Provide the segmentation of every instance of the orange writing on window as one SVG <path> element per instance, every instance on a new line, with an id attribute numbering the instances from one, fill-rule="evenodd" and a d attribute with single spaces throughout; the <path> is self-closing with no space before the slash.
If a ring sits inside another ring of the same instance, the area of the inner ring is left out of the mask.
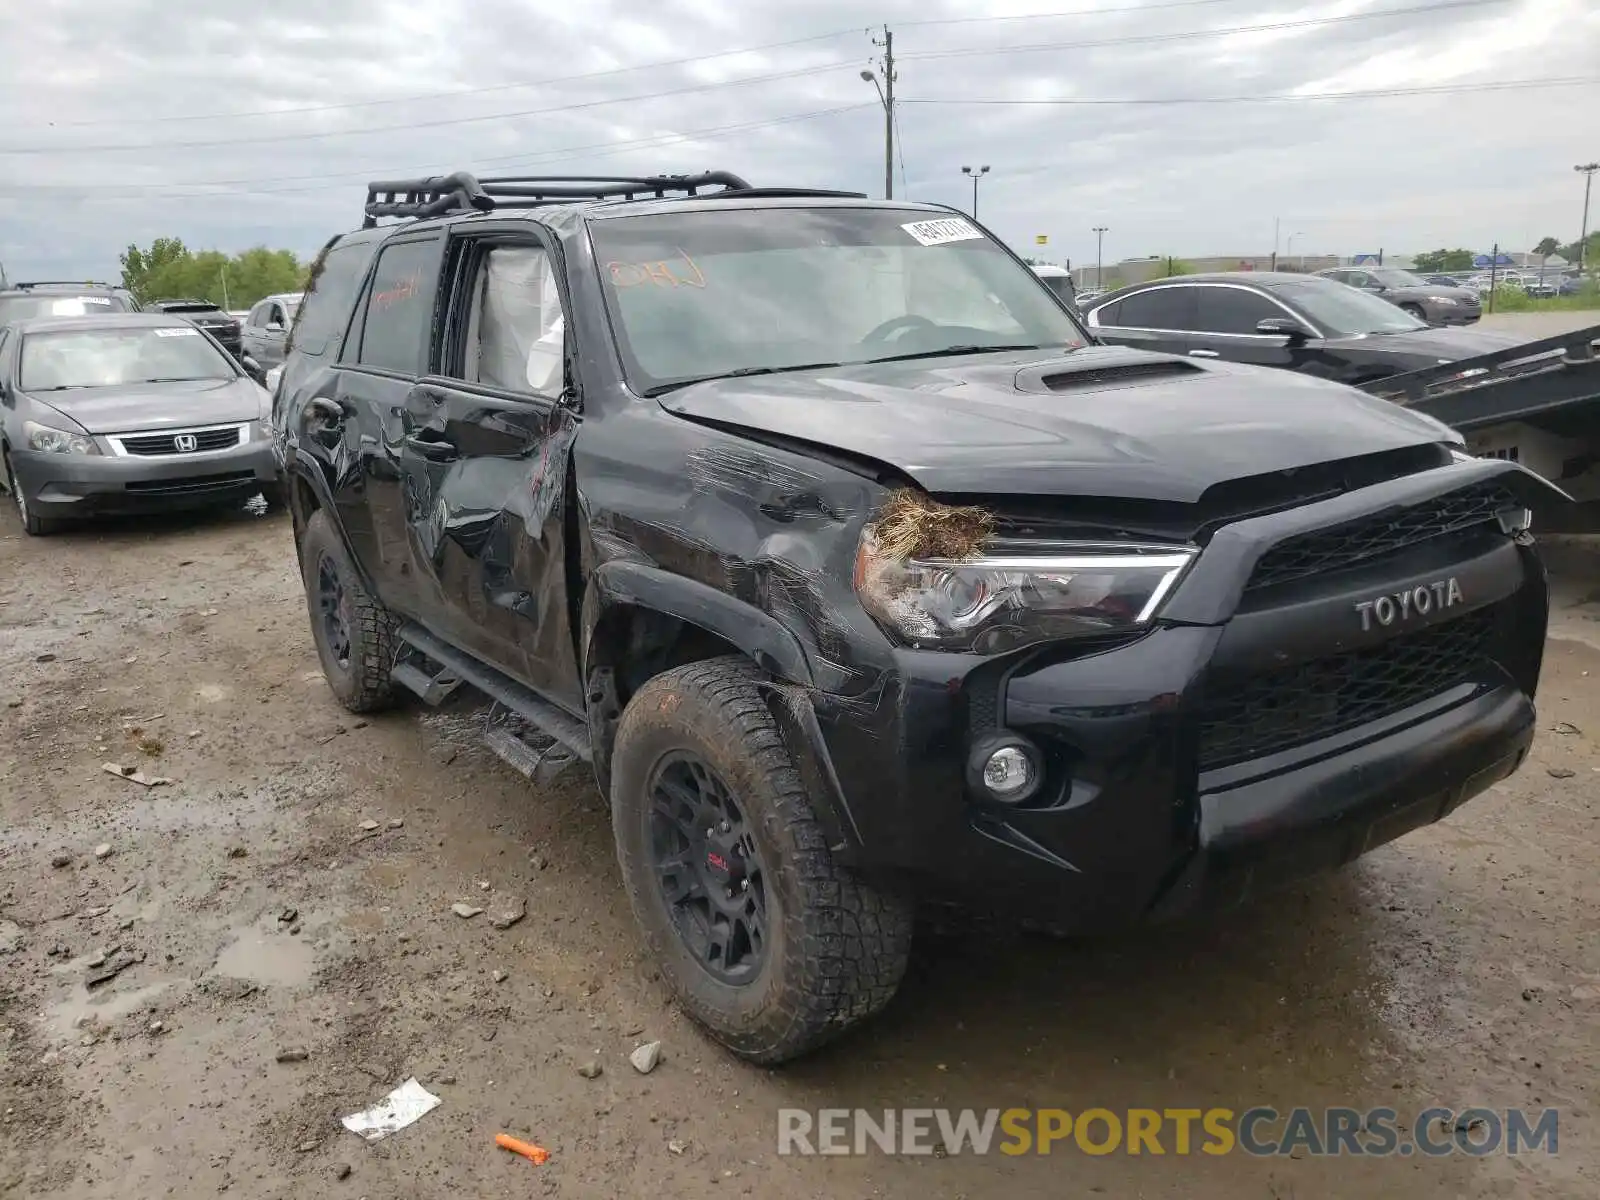
<path id="1" fill-rule="evenodd" d="M 626 289 L 648 284 L 664 288 L 692 287 L 703 290 L 707 285 L 707 280 L 691 256 L 679 246 L 678 251 L 679 259 L 636 262 L 611 261 L 605 265 L 614 286 Z"/>
<path id="2" fill-rule="evenodd" d="M 375 292 L 373 296 L 373 308 L 381 311 L 415 297 L 420 289 L 420 276 L 416 273 L 399 280 L 393 288 Z"/>

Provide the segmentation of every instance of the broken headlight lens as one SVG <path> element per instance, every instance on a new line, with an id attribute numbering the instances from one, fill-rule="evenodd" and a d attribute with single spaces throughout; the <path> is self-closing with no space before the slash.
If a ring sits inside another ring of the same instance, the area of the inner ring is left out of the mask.
<path id="1" fill-rule="evenodd" d="M 855 588 L 865 608 L 881 626 L 914 647 L 996 654 L 1041 641 L 1125 631 L 1147 625 L 1198 553 L 1194 548 L 1116 543 L 1087 543 L 995 548 L 995 552 L 967 561 L 896 559 L 881 554 L 870 528 L 863 536 L 856 561 Z"/>
<path id="2" fill-rule="evenodd" d="M 24 424 L 24 431 L 29 449 L 35 451 L 94 455 L 100 453 L 92 438 L 84 434 L 53 428 L 27 420 Z"/>

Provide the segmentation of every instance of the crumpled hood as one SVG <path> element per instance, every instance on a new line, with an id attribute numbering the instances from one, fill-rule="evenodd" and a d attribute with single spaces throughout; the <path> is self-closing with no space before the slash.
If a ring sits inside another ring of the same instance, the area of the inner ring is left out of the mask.
<path id="1" fill-rule="evenodd" d="M 90 433 L 99 434 L 223 424 L 263 419 L 265 391 L 248 377 L 229 380 L 200 380 L 73 389 L 60 391 L 29 393 L 30 400 L 66 415 Z"/>
<path id="2" fill-rule="evenodd" d="M 1441 423 L 1339 384 L 1289 372 L 1155 354 L 1120 347 L 1096 346 L 1047 358 L 1033 352 L 876 364 L 704 382 L 662 395 L 658 402 L 672 413 L 836 448 L 897 467 L 930 492 L 1094 496 L 1192 502 L 1221 481 L 1454 438 Z"/>

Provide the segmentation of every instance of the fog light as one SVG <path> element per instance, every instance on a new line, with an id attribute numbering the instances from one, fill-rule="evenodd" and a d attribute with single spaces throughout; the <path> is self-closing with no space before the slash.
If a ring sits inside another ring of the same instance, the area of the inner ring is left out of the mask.
<path id="1" fill-rule="evenodd" d="M 1500 526 L 1505 533 L 1512 536 L 1523 534 L 1530 531 L 1533 519 L 1532 510 L 1525 508 L 1503 509 L 1498 512 L 1497 516 Z"/>
<path id="2" fill-rule="evenodd" d="M 1005 746 L 993 752 L 984 764 L 984 785 L 999 798 L 1005 799 L 1028 788 L 1033 783 L 1034 769 L 1025 752 L 1016 746 Z"/>
<path id="3" fill-rule="evenodd" d="M 968 762 L 968 784 L 973 791 L 987 799 L 1010 805 L 1022 803 L 1037 792 L 1043 781 L 1043 762 L 1038 750 L 1025 738 L 1013 733 L 995 733 L 982 738 L 973 746 Z"/>

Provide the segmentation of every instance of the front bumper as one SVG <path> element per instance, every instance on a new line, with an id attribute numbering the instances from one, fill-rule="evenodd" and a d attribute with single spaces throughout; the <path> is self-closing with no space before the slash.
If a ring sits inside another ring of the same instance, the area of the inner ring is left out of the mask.
<path id="1" fill-rule="evenodd" d="M 1464 303 L 1451 307 L 1432 305 L 1426 306 L 1427 318 L 1433 324 L 1448 326 L 1460 326 L 1473 324 L 1480 320 L 1482 313 L 1481 303 Z"/>
<path id="2" fill-rule="evenodd" d="M 1049 646 L 1001 661 L 897 650 L 892 671 L 864 696 L 813 695 L 826 767 L 812 777 L 837 780 L 837 850 L 860 871 L 900 882 L 920 894 L 981 904 L 1072 931 L 1091 931 L 1236 904 L 1266 886 L 1339 865 L 1417 826 L 1437 820 L 1519 767 L 1532 740 L 1547 609 L 1544 571 L 1535 553 L 1494 531 L 1473 542 L 1468 561 L 1439 563 L 1419 551 L 1381 585 L 1359 570 L 1305 602 L 1258 612 L 1224 595 L 1225 616 L 1214 623 L 1168 624 L 1127 643 L 1075 651 Z M 1269 735 L 1282 710 L 1256 710 L 1253 734 L 1261 745 L 1247 754 L 1217 754 L 1217 708 L 1227 675 L 1360 655 L 1398 661 L 1403 640 L 1459 627 L 1463 621 L 1482 631 L 1469 666 L 1356 723 L 1334 720 L 1286 743 Z M 1044 753 L 1046 783 L 1033 800 L 1012 808 L 975 793 L 967 782 L 968 752 L 978 738 L 999 729 L 1022 734 Z M 1467 598 L 1420 629 L 1362 631 L 1353 606 L 1362 596 L 1422 586 L 1440 573 L 1459 580 Z M 1218 577 L 1196 569 L 1167 607 L 1201 614 Z"/>
<path id="3" fill-rule="evenodd" d="M 12 452 L 13 470 L 30 506 L 41 518 L 68 518 L 174 510 L 245 500 L 278 478 L 269 440 L 255 439 L 223 451 L 196 454 L 152 456 L 81 455 L 24 451 Z"/>

